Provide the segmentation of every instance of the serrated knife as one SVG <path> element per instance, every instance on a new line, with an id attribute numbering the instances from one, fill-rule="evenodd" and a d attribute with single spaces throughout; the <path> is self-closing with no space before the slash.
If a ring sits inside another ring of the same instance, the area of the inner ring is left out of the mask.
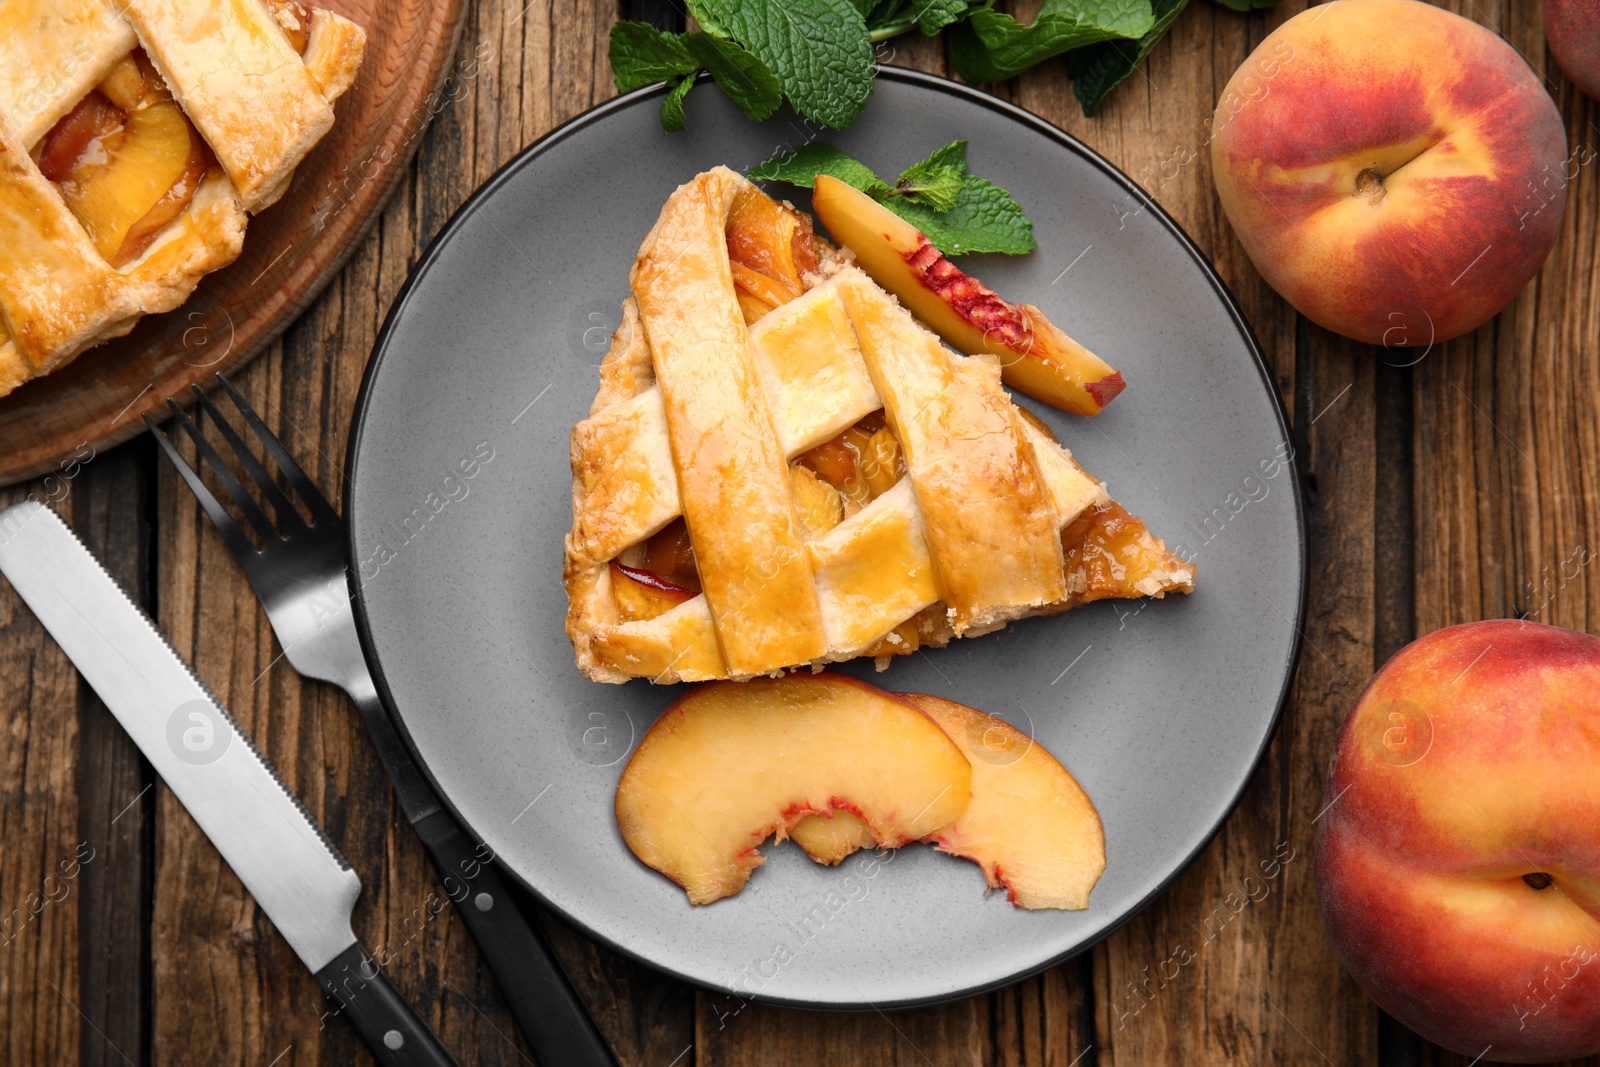
<path id="1" fill-rule="evenodd" d="M 396 1067 L 458 1067 L 434 1034 L 390 984 L 354 936 L 350 920 L 360 880 L 300 802 L 187 663 L 54 511 L 30 500 L 0 511 L 0 568 L 204 832 L 323 988 L 335 997 L 380 1064 Z"/>

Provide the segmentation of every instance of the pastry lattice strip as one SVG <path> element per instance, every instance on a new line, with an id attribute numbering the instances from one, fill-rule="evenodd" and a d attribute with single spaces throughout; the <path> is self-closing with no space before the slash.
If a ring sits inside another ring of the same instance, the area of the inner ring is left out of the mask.
<path id="1" fill-rule="evenodd" d="M 1076 593 L 1064 566 L 1061 530 L 1089 508 L 1108 503 L 1104 487 L 1081 469 L 1066 450 L 1017 414 L 989 360 L 954 355 L 861 272 L 849 266 L 746 329 L 737 307 L 722 234 L 728 206 L 746 182 L 720 167 L 675 192 L 642 250 L 632 278 L 638 303 L 630 300 L 590 416 L 573 429 L 574 523 L 568 542 L 569 628 L 583 671 L 600 681 L 642 676 L 664 681 L 740 677 L 865 655 L 898 625 L 943 605 L 923 643 L 990 631 L 1015 618 L 1065 609 Z M 905 455 L 908 472 L 893 488 L 818 538 L 805 540 L 793 513 L 786 462 L 881 408 Z M 682 514 L 695 547 L 704 593 L 650 620 L 622 621 L 612 603 L 608 563 Z M 1169 569 L 1147 583 L 1150 594 L 1192 587 L 1193 571 L 1171 556 Z"/>
<path id="2" fill-rule="evenodd" d="M 88 347 L 128 332 L 140 317 L 181 305 L 204 274 L 231 263 L 241 248 L 247 213 L 258 212 L 280 198 L 302 158 L 333 124 L 332 102 L 349 87 L 360 64 L 366 37 L 360 27 L 332 12 L 314 8 L 304 26 L 298 4 L 279 4 L 276 13 L 259 0 L 5 0 L 0 6 L 0 394 L 64 364 Z M 217 162 L 184 209 L 137 258 L 113 268 L 32 155 L 43 137 L 137 48 L 142 50 Z M 289 31 L 304 36 L 303 52 L 290 43 Z"/>

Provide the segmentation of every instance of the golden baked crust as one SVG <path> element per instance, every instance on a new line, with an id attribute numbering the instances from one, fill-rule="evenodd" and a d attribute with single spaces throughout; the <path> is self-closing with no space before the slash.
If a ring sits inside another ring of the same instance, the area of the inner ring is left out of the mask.
<path id="1" fill-rule="evenodd" d="M 306 68 L 322 97 L 331 104 L 350 87 L 359 69 L 366 44 L 366 33 L 361 27 L 340 15 L 321 9 L 313 10 L 308 43 L 303 58 Z"/>
<path id="2" fill-rule="evenodd" d="M 1104 487 L 1010 402 L 993 362 L 951 352 L 846 258 L 826 252 L 805 293 L 746 325 L 734 289 L 724 231 L 730 205 L 750 184 L 721 166 L 677 189 L 641 248 L 620 325 L 600 369 L 600 387 L 589 415 L 571 433 L 574 523 L 566 541 L 567 628 L 581 672 L 599 682 L 641 677 L 663 682 L 745 677 L 870 655 L 878 658 L 996 629 L 1015 619 L 1058 612 L 1099 597 L 1191 591 L 1195 571 L 1110 501 Z M 809 540 L 796 517 L 788 463 L 881 409 L 904 452 L 907 475 L 842 521 Z M 614 594 L 612 566 L 680 516 L 685 518 L 704 592 L 650 619 L 624 619 Z"/>
<path id="3" fill-rule="evenodd" d="M 3 0 L 0 4 L 0 395 L 69 362 L 88 347 L 127 333 L 141 316 L 173 309 L 185 301 L 203 276 L 234 261 L 241 249 L 248 213 L 266 207 L 286 189 L 296 166 L 332 123 L 331 101 L 348 88 L 360 64 L 366 34 L 358 26 L 330 12 L 314 10 L 304 57 L 296 52 L 283 28 L 261 0 Z M 183 209 L 133 260 L 114 267 L 101 254 L 55 184 L 42 175 L 34 158 L 44 135 L 137 47 L 141 47 L 218 162 Z"/>
<path id="4" fill-rule="evenodd" d="M 826 647 L 815 589 L 791 501 L 787 465 L 755 377 L 749 336 L 737 302 L 724 239 L 727 214 L 742 179 L 724 167 L 673 193 L 642 249 L 630 277 L 657 376 L 685 521 L 696 549 L 703 589 L 729 672 L 740 677 L 764 673 L 820 656 Z"/>
<path id="5" fill-rule="evenodd" d="M 975 627 L 988 629 L 1027 610 L 1061 599 L 1065 593 L 1059 521 L 1015 410 L 1001 386 L 999 365 L 982 358 L 961 358 L 950 352 L 891 297 L 862 273 L 842 277 L 842 295 L 864 359 L 904 455 L 952 628 L 959 635 Z"/>
<path id="6" fill-rule="evenodd" d="M 258 0 L 126 0 L 126 12 L 156 69 L 174 89 L 186 112 L 230 177 L 246 211 L 257 212 L 279 199 L 303 156 L 332 126 L 333 114 L 301 56 L 294 51 L 281 25 Z"/>
<path id="7" fill-rule="evenodd" d="M 15 141 L 30 148 L 107 74 L 111 67 L 138 44 L 132 26 L 119 15 L 119 7 L 111 0 L 5 0 L 0 5 L 0 112 Z"/>

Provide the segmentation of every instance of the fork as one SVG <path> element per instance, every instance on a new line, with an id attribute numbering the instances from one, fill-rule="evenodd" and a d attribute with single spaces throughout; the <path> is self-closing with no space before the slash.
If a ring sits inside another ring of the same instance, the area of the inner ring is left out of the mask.
<path id="1" fill-rule="evenodd" d="M 200 412 L 210 420 L 274 514 L 271 520 L 232 468 L 170 397 L 167 402 L 175 420 L 193 441 L 202 466 L 209 467 L 262 545 L 258 548 L 148 415 L 146 424 L 223 539 L 264 608 L 284 655 L 299 674 L 330 683 L 346 691 L 360 713 L 405 815 L 423 843 L 463 921 L 507 999 L 518 1024 L 541 1064 L 618 1067 L 614 1056 L 547 945 L 517 903 L 486 845 L 476 843 L 447 811 L 407 749 L 376 690 L 357 637 L 350 595 L 343 519 L 274 434 L 221 373 L 215 375 L 245 423 L 310 514 L 308 523 L 286 491 L 248 448 L 240 433 L 197 386 L 191 386 Z"/>

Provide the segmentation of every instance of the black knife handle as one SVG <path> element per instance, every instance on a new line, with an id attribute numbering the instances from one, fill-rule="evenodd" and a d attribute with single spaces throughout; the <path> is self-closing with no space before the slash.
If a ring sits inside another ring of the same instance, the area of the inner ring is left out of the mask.
<path id="1" fill-rule="evenodd" d="M 460 1067 L 457 1062 L 404 998 L 389 984 L 377 965 L 359 943 L 354 943 L 314 975 L 325 991 L 340 1001 L 343 1015 L 353 1024 L 379 1064 L 389 1067 Z"/>
<path id="2" fill-rule="evenodd" d="M 476 846 L 447 812 L 441 810 L 416 822 L 414 827 L 444 879 L 445 888 L 506 999 L 539 1064 L 554 1067 L 619 1067 L 616 1059 L 546 943 L 518 907 L 511 890 L 494 865 L 493 856 L 485 846 Z"/>

